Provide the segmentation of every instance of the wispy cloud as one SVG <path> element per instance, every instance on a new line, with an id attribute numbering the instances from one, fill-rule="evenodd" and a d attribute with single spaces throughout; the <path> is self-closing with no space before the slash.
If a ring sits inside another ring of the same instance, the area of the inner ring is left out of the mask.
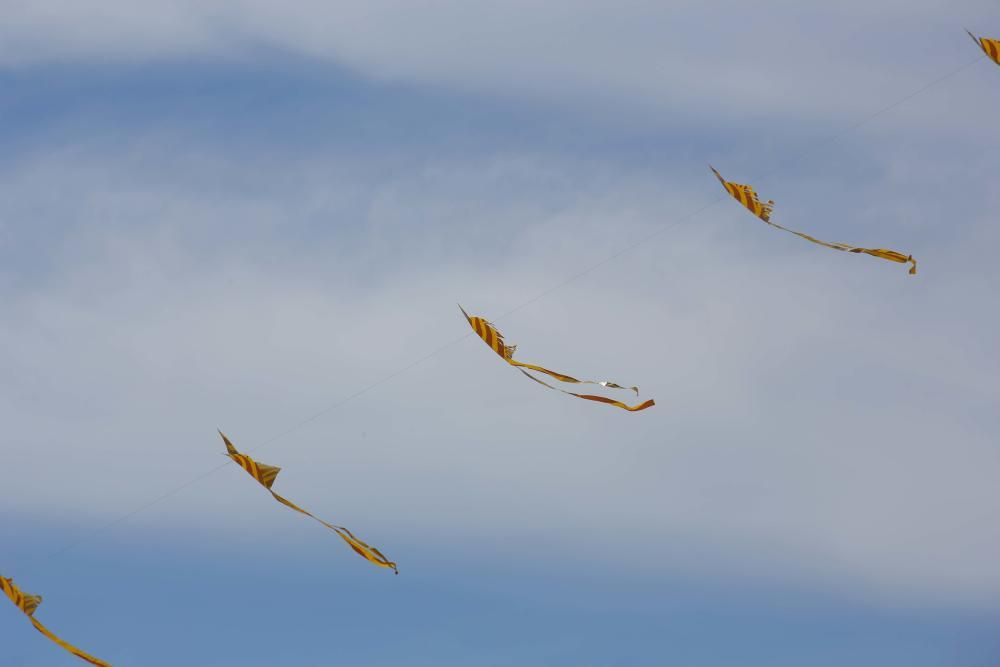
<path id="1" fill-rule="evenodd" d="M 386 648 L 433 660 L 422 631 L 455 613 L 455 595 L 423 619 L 433 568 L 452 571 L 454 590 L 465 590 L 470 565 L 547 577 L 549 588 L 519 583 L 502 595 L 529 597 L 507 608 L 490 596 L 489 576 L 476 591 L 501 610 L 532 606 L 556 587 L 575 590 L 564 604 L 661 607 L 650 598 L 669 599 L 676 617 L 705 600 L 701 591 L 677 602 L 678 579 L 723 587 L 754 580 L 769 590 L 796 588 L 891 607 L 946 609 L 996 609 L 999 555 L 998 336 L 994 165 L 1000 87 L 995 66 L 980 62 L 852 132 L 844 130 L 977 55 L 961 28 L 997 20 L 992 3 L 882 2 L 806 8 L 800 3 L 667 3 L 621 3 L 307 2 L 290 9 L 263 2 L 133 3 L 7 3 L 0 27 L 0 302 L 0 419 L 3 423 L 0 511 L 19 539 L 0 541 L 4 569 L 39 572 L 66 598 L 92 583 L 69 580 L 86 569 L 114 586 L 143 586 L 143 625 L 114 658 L 147 659 L 142 644 L 162 617 L 196 638 L 212 623 L 182 615 L 131 559 L 201 549 L 222 561 L 252 552 L 234 573 L 198 570 L 235 601 L 235 579 L 274 567 L 296 592 L 307 586 L 297 568 L 321 548 L 342 548 L 266 499 L 234 469 L 224 469 L 102 533 L 93 531 L 224 462 L 216 426 L 261 460 L 283 466 L 281 489 L 385 549 L 405 572 L 394 582 L 363 578 L 371 609 L 386 601 L 414 635 Z M 577 374 L 639 384 L 657 408 L 634 416 L 545 391 L 503 365 L 469 333 L 454 303 L 494 320 L 525 359 Z M 724 196 L 705 163 L 777 200 L 776 220 L 831 240 L 912 252 L 921 263 L 914 279 L 901 266 L 823 249 L 765 227 Z M 324 625 L 337 604 L 354 624 L 361 595 L 351 589 L 307 622 Z M 754 620 L 764 595 L 755 590 L 718 604 L 752 607 Z M 264 615 L 245 627 L 299 636 Z M 344 586 L 354 572 L 331 574 L 322 551 L 324 584 Z M 535 628 L 537 655 L 564 655 Z M 52 560 L 45 555 L 88 535 L 87 545 Z M 447 343 L 444 350 L 404 373 L 397 372 Z M 782 610 L 781 637 L 799 612 Z M 554 629 L 564 643 L 581 629 Z M 551 584 L 565 568 L 575 582 Z"/>
<path id="2" fill-rule="evenodd" d="M 395 82 L 444 86 L 473 92 L 522 97 L 671 118 L 697 113 L 715 116 L 727 122 L 780 115 L 790 122 L 806 113 L 834 118 L 866 112 L 868 102 L 887 93 L 901 93 L 961 63 L 973 52 L 960 26 L 997 20 L 995 5 L 987 0 L 972 0 L 957 5 L 939 0 L 882 3 L 848 2 L 804 12 L 798 3 L 780 1 L 765 5 L 728 1 L 707 6 L 697 2 L 605 1 L 509 2 L 497 5 L 456 1 L 301 2 L 292 7 L 254 0 L 159 3 L 155 8 L 107 0 L 83 4 L 65 1 L 7 3 L 0 41 L 0 62 L 15 68 L 42 62 L 143 62 L 195 58 L 248 59 L 264 47 L 345 66 L 364 76 Z"/>
<path id="3" fill-rule="evenodd" d="M 1000 539 L 986 528 L 1000 500 L 990 434 L 996 430 L 993 343 L 998 321 L 986 304 L 996 284 L 988 273 L 996 233 L 988 215 L 996 194 L 971 184 L 968 217 L 955 221 L 951 239 L 903 199 L 890 208 L 883 194 L 899 171 L 890 170 L 851 191 L 852 218 L 816 205 L 830 177 L 800 174 L 782 182 L 783 189 L 810 192 L 781 211 L 846 241 L 903 243 L 925 262 L 917 279 L 893 265 L 819 249 L 772 232 L 726 202 L 497 323 L 527 359 L 585 375 L 638 383 L 659 405 L 647 414 L 625 415 L 547 393 L 507 369 L 471 338 L 259 452 L 260 459 L 286 466 L 284 481 L 315 506 L 335 507 L 338 520 L 376 534 L 379 545 L 428 535 L 518 554 L 517 543 L 541 541 L 552 551 L 582 550 L 598 561 L 619 559 L 623 542 L 646 557 L 632 566 L 655 571 L 745 571 L 848 585 L 865 595 L 989 603 L 1000 586 L 994 567 Z M 221 425 L 248 449 L 466 332 L 454 302 L 493 318 L 663 225 L 687 206 L 697 177 L 670 186 L 652 171 L 536 153 L 481 154 L 427 161 L 411 171 L 366 168 L 364 158 L 305 154 L 247 162 L 192 144 L 164 145 L 148 138 L 134 150 L 94 146 L 35 154 L 8 165 L 7 239 L 36 253 L 7 265 L 2 336 L 7 460 L 20 474 L 4 484 L 5 505 L 22 514 L 74 516 L 97 525 L 221 462 L 213 429 Z M 155 510 L 176 524 L 230 524 L 240 503 L 253 501 L 225 485 L 225 472 L 190 491 L 195 499 Z M 958 153 L 906 165 L 905 182 L 926 181 L 970 163 Z M 99 486 L 80 472 L 96 461 L 114 462 Z"/>

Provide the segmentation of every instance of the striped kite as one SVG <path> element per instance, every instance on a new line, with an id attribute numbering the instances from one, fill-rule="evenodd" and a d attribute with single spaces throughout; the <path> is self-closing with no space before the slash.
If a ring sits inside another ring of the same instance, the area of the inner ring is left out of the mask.
<path id="1" fill-rule="evenodd" d="M 239 465 L 258 482 L 265 487 L 278 502 L 294 510 L 315 520 L 338 535 L 358 554 L 372 563 L 378 566 L 391 569 L 398 575 L 396 563 L 390 561 L 376 548 L 368 545 L 353 535 L 347 528 L 334 525 L 322 520 L 274 492 L 271 488 L 281 468 L 260 463 L 246 455 L 238 452 L 231 442 L 220 430 L 219 432 L 227 448 L 227 456 Z"/>
<path id="2" fill-rule="evenodd" d="M 517 346 L 506 346 L 502 335 L 493 324 L 483 318 L 471 316 L 459 305 L 460 309 L 472 328 L 496 354 L 500 356 L 510 365 L 516 367 L 529 378 L 551 389 L 584 399 L 609 404 L 632 412 L 643 410 L 656 404 L 652 399 L 635 406 L 630 406 L 618 401 L 598 395 L 582 394 L 567 391 L 554 387 L 532 375 L 523 369 L 529 369 L 546 374 L 562 382 L 578 384 L 594 384 L 613 389 L 627 389 L 613 382 L 581 380 L 534 365 L 520 362 L 512 358 Z M 638 396 L 639 392 L 638 387 L 628 387 Z"/>
<path id="3" fill-rule="evenodd" d="M 812 242 L 832 249 L 854 253 L 862 253 L 899 263 L 908 263 L 913 264 L 909 270 L 910 275 L 916 275 L 916 260 L 910 255 L 906 255 L 892 250 L 882 249 L 873 249 L 856 247 L 845 244 L 822 241 L 804 233 L 789 229 L 770 221 L 775 201 L 771 200 L 762 204 L 752 186 L 726 181 L 717 170 L 710 166 L 712 171 L 725 188 L 729 194 L 756 216 L 769 225 L 798 236 Z"/>
<path id="4" fill-rule="evenodd" d="M 965 30 L 976 43 L 986 54 L 992 60 L 1000 66 L 1000 40 L 991 39 L 983 37 L 977 38 L 971 31 Z"/>
<path id="5" fill-rule="evenodd" d="M 0 586 L 9 599 L 25 614 L 36 629 L 53 642 L 75 656 L 99 667 L 111 667 L 110 664 L 90 655 L 60 639 L 34 618 L 34 613 L 43 600 L 41 596 L 25 594 L 14 584 L 13 580 L 0 576 Z"/>

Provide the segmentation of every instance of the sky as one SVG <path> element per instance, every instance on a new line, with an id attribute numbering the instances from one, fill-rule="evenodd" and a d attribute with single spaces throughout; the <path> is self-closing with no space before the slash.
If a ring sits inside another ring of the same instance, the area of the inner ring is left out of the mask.
<path id="1" fill-rule="evenodd" d="M 743 2 L 379 0 L 344 2 L 42 0 L 0 3 L 0 411 L 0 573 L 46 599 L 35 616 L 61 637 L 116 665 L 297 666 L 879 665 L 985 667 L 1000 664 L 1000 377 L 995 156 L 1000 145 L 1000 74 L 962 30 L 1000 37 L 1000 8 L 985 0 L 845 0 L 829 7 L 782 0 Z M 499 361 L 470 331 L 455 304 L 495 322 L 524 360 L 578 376 L 638 385 L 656 407 L 633 414 L 544 390 Z M 283 468 L 274 489 L 323 518 L 348 527 L 399 563 L 400 575 L 369 566 L 329 532 L 280 506 L 225 457 L 217 427 L 254 458 Z M 773 221 L 830 240 L 913 253 L 920 274 L 874 258 L 834 252 L 765 226 L 725 196 L 707 165 L 777 201 Z M 1 664 L 22 667 L 82 664 L 35 632 L 13 605 L 0 605 Z"/>

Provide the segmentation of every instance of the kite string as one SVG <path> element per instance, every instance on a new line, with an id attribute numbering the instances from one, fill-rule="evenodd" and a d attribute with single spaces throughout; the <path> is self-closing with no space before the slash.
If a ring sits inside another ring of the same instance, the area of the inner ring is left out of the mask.
<path id="1" fill-rule="evenodd" d="M 986 56 L 981 54 L 975 58 L 924 85 L 915 91 L 898 100 L 859 120 L 840 131 L 826 138 L 813 143 L 804 150 L 793 156 L 789 162 L 777 165 L 755 180 L 762 181 L 778 172 L 799 161 L 822 147 L 832 144 L 841 139 L 848 134 L 857 130 L 890 111 L 898 107 L 933 87 L 949 79 L 983 60 Z"/>
<path id="2" fill-rule="evenodd" d="M 256 449 L 247 451 L 255 452 L 292 433 L 349 402 L 359 397 L 378 386 L 397 377 L 470 336 L 470 333 L 457 338 L 402 368 L 358 390 L 330 406 L 303 419 L 287 429 L 261 442 Z M 101 533 L 154 506 L 228 466 L 233 462 L 227 461 L 167 491 L 148 502 L 93 529 L 92 533 Z M 86 536 L 52 553 L 46 559 L 57 557 L 90 540 L 93 536 Z"/>
<path id="3" fill-rule="evenodd" d="M 721 195 L 694 210 L 661 226 L 586 268 L 547 288 L 499 316 L 501 320 L 539 301 L 554 292 L 578 280 L 643 245 L 728 198 Z M 409 371 L 472 336 L 470 332 L 451 341 L 398 370 L 391 373 L 321 410 L 305 418 L 259 444 L 252 452 L 256 452 L 359 397 Z M 802 159 L 820 148 L 836 142 L 843 137 L 965 70 L 986 57 L 981 55 L 974 60 L 960 66 L 922 86 L 917 90 L 857 121 L 838 133 L 812 144 L 792 158 L 792 163 Z M 152 500 L 90 531 L 88 535 L 63 547 L 43 559 L 47 560 L 59 556 L 93 539 L 96 534 L 102 533 L 171 497 L 219 471 L 232 463 L 228 462 L 211 469 L 169 490 Z M 776 166 L 759 178 L 764 179 L 785 168 L 786 164 Z"/>

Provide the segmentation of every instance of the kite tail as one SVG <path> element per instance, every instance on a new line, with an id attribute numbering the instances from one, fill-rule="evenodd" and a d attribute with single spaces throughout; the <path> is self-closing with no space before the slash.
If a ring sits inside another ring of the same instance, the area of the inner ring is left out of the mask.
<path id="1" fill-rule="evenodd" d="M 852 248 L 849 252 L 856 253 L 861 253 L 902 264 L 911 264 L 909 271 L 909 275 L 916 275 L 917 270 L 916 265 L 916 261 L 912 255 L 905 255 L 896 251 L 884 249 Z"/>
<path id="2" fill-rule="evenodd" d="M 537 371 L 564 382 L 578 384 L 592 384 L 601 386 L 612 389 L 628 389 L 634 391 L 637 396 L 639 395 L 639 388 L 635 386 L 630 387 L 626 387 L 610 381 L 602 381 L 582 380 L 535 365 L 524 363 L 511 359 L 507 361 L 512 365 L 519 368 L 525 368 Z"/>
<path id="3" fill-rule="evenodd" d="M 862 253 L 875 257 L 899 263 L 910 263 L 909 275 L 916 275 L 916 260 L 910 255 L 905 255 L 896 251 L 885 249 L 875 249 L 856 247 L 841 243 L 824 241 L 801 232 L 784 227 L 772 222 L 768 222 L 771 226 L 798 236 L 813 243 L 829 248 L 856 254 Z"/>
<path id="4" fill-rule="evenodd" d="M 356 537 L 346 528 L 331 524 L 319 518 L 271 490 L 272 496 L 280 503 L 316 521 L 335 533 L 340 537 L 357 553 L 375 565 L 391 569 L 398 575 L 398 569 L 395 562 L 390 561 L 375 548 L 368 545 Z"/>
<path id="5" fill-rule="evenodd" d="M 579 394 L 568 392 L 572 395 L 582 399 L 605 403 L 632 412 L 640 411 L 655 405 L 655 401 L 650 399 L 638 405 L 630 406 L 619 401 L 598 395 Z"/>
<path id="6" fill-rule="evenodd" d="M 338 534 L 354 551 L 374 564 L 378 566 L 392 569 L 397 576 L 398 570 L 396 563 L 388 560 L 378 549 L 367 544 L 355 536 L 347 527 L 337 526 L 321 521 L 326 526 Z"/>
<path id="7" fill-rule="evenodd" d="M 586 400 L 590 400 L 607 404 L 632 412 L 640 411 L 655 405 L 655 401 L 650 399 L 638 405 L 630 406 L 622 402 L 602 396 L 576 393 L 567 391 L 553 386 L 543 381 L 527 372 L 522 368 L 517 369 L 530 379 L 550 389 Z"/>
<path id="8" fill-rule="evenodd" d="M 111 667 L 110 664 L 88 654 L 76 647 L 62 640 L 50 631 L 32 616 L 28 616 L 31 622 L 38 631 L 50 640 L 75 656 L 84 660 L 98 667 Z"/>

